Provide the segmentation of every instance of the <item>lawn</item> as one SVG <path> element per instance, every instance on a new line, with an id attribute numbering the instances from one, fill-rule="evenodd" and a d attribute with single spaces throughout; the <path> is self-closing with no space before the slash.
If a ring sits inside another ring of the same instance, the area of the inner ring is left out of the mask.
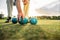
<path id="1" fill-rule="evenodd" d="M 20 23 L 14 24 L 10 23 L 12 22 L 8 23 L 3 23 L 5 22 L 5 18 L 4 20 L 2 19 L 0 19 L 0 40 L 60 40 L 60 20 L 38 20 L 38 23 L 35 25 L 31 25 L 30 23 L 23 25 L 18 24 Z"/>

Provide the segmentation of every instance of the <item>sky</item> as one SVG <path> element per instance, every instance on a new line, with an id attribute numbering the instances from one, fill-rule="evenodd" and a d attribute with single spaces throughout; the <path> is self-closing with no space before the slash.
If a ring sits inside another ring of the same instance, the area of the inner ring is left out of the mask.
<path id="1" fill-rule="evenodd" d="M 55 1 L 51 3 L 42 7 L 43 8 L 38 8 L 37 11 L 38 12 L 41 14 L 44 14 L 46 16 L 60 16 L 60 1 Z"/>
<path id="2" fill-rule="evenodd" d="M 37 9 L 49 4 L 58 0 L 30 0 L 29 8 L 28 15 L 31 16 L 38 16 L 42 15 L 35 11 L 37 10 L 34 9 Z M 7 18 L 8 12 L 7 14 L 7 9 L 6 0 L 0 0 L 0 13 L 3 12 L 4 16 L 6 16 Z M 17 6 L 13 6 L 13 10 L 12 14 L 13 16 L 17 16 L 18 13 L 16 7 Z M 22 2 L 21 1 L 21 3 L 22 3 Z M 22 5 L 23 7 L 23 4 Z"/>

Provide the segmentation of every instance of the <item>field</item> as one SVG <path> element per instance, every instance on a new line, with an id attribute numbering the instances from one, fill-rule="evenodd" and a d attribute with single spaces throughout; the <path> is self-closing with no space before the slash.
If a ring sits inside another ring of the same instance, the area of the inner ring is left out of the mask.
<path id="1" fill-rule="evenodd" d="M 17 24 L 19 23 L 15 24 L 10 23 L 12 22 L 8 23 L 3 23 L 5 22 L 5 18 L 4 20 L 2 19 L 0 19 L 0 40 L 60 40 L 60 20 L 38 20 L 38 23 L 35 25 L 31 25 L 30 23 L 23 25 Z"/>

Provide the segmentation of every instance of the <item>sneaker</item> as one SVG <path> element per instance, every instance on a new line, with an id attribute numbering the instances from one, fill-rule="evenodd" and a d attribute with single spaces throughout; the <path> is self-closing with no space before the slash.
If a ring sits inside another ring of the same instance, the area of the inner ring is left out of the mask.
<path id="1" fill-rule="evenodd" d="M 5 21 L 5 23 L 9 23 L 11 19 L 11 17 L 7 17 L 9 18 Z"/>

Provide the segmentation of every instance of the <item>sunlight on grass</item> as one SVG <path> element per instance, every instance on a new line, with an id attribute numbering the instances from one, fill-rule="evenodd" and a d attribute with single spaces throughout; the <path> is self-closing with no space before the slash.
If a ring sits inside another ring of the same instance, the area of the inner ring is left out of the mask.
<path id="1" fill-rule="evenodd" d="M 15 24 L 10 23 L 12 22 L 8 23 L 3 23 L 6 21 L 2 19 L 1 21 L 0 19 L 0 32 L 4 34 L 0 34 L 0 39 L 4 38 L 6 40 L 60 40 L 60 20 L 38 20 L 38 21 L 37 25 L 32 25 L 29 23 L 25 25 L 20 25 L 19 23 Z M 1 37 L 1 35 L 2 35 L 2 36 Z M 41 37 L 42 37 L 42 38 L 41 39 Z"/>

